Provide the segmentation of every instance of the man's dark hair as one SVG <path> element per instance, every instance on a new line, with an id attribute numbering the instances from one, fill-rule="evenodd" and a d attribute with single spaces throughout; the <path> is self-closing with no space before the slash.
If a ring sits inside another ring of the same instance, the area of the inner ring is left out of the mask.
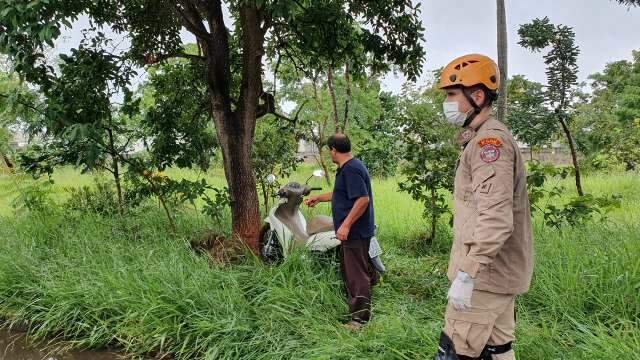
<path id="1" fill-rule="evenodd" d="M 330 136 L 327 142 L 327 147 L 328 145 L 329 150 L 334 149 L 340 153 L 347 153 L 351 152 L 351 143 L 347 135 L 343 134 L 335 134 Z"/>

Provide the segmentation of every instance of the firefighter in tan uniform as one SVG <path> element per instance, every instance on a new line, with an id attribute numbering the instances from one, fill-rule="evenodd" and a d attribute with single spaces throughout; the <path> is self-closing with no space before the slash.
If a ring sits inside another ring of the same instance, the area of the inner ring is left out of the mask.
<path id="1" fill-rule="evenodd" d="M 500 359 L 516 359 L 511 345 L 514 340 L 515 319 L 514 302 L 515 295 L 525 293 L 529 287 L 533 269 L 533 247 L 529 204 L 524 163 L 515 140 L 506 126 L 491 116 L 491 105 L 496 98 L 500 79 L 499 71 L 495 62 L 486 56 L 471 54 L 456 59 L 444 68 L 439 85 L 447 95 L 443 105 L 446 118 L 450 123 L 463 127 L 457 139 L 462 149 L 456 165 L 454 188 L 454 237 L 447 275 L 452 282 L 449 290 L 444 330 L 442 334 L 436 360 L 473 359 L 491 360 Z"/>

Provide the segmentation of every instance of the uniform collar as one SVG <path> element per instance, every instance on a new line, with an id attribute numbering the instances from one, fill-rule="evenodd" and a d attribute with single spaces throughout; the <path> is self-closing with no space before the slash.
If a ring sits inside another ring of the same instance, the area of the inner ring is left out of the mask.
<path id="1" fill-rule="evenodd" d="M 463 130 L 458 133 L 456 137 L 456 141 L 459 145 L 464 146 L 468 143 L 476 136 L 477 132 L 473 129 L 469 127 L 464 127 Z"/>
<path id="2" fill-rule="evenodd" d="M 494 117 L 490 116 L 478 129 L 478 131 L 479 131 L 481 127 L 487 130 L 502 130 L 505 128 L 504 124 L 503 124 Z"/>
<path id="3" fill-rule="evenodd" d="M 476 130 L 470 127 L 465 127 L 457 134 L 456 138 L 456 142 L 461 146 L 465 146 L 482 130 L 492 130 L 490 129 L 504 130 L 505 126 L 499 121 L 492 116 L 490 116 Z"/>

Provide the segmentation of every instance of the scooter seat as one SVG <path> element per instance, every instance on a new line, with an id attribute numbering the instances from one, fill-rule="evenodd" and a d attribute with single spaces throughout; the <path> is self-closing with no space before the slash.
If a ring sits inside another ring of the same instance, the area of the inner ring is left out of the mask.
<path id="1" fill-rule="evenodd" d="M 330 231 L 334 231 L 334 226 L 332 218 L 328 216 L 322 215 L 317 215 L 312 218 L 307 225 L 307 232 L 309 236 L 319 233 L 324 232 Z"/>

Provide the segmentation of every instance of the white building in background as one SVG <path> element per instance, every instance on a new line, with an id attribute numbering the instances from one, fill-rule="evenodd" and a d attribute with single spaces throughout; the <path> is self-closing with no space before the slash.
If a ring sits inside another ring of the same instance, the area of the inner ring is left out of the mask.
<path id="1" fill-rule="evenodd" d="M 315 143 L 300 139 L 298 143 L 297 154 L 299 157 L 304 158 L 309 158 L 313 157 L 318 154 L 318 149 Z"/>
<path id="2" fill-rule="evenodd" d="M 529 145 L 526 143 L 516 140 L 517 145 L 520 150 L 523 151 L 528 151 L 529 149 Z"/>
<path id="3" fill-rule="evenodd" d="M 9 146 L 14 149 L 20 149 L 26 147 L 28 144 L 29 139 L 28 135 L 21 131 L 16 131 L 14 134 L 13 140 L 9 143 Z"/>

